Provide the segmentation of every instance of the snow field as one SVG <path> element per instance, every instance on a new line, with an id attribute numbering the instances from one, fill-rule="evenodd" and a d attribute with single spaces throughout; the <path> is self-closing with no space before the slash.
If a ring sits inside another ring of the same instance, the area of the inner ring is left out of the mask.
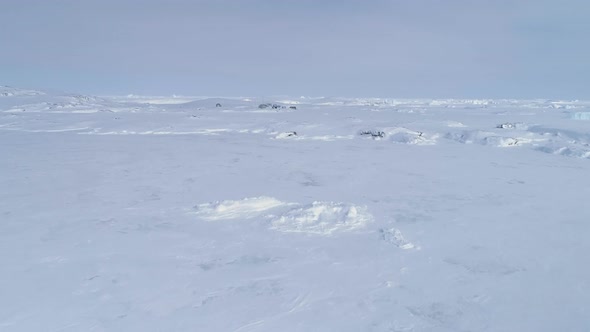
<path id="1" fill-rule="evenodd" d="M 0 254 L 3 262 L 0 275 L 0 331 L 369 331 L 373 332 L 538 331 L 585 331 L 590 322 L 588 313 L 590 269 L 585 264 L 589 250 L 590 212 L 579 204 L 590 195 L 590 133 L 581 113 L 590 111 L 590 104 L 582 101 L 517 100 L 412 100 L 365 98 L 291 98 L 101 97 L 58 95 L 1 87 L 0 98 Z M 259 109 L 263 103 L 284 105 L 285 109 Z"/>

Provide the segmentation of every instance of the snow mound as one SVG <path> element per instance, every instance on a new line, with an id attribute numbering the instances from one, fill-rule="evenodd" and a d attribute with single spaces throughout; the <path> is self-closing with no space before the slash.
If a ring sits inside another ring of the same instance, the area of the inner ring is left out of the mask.
<path id="1" fill-rule="evenodd" d="M 487 145 L 499 147 L 512 147 L 530 143 L 534 140 L 524 137 L 518 137 L 502 136 L 492 132 L 483 131 L 477 130 L 472 131 L 465 131 L 457 133 L 447 133 L 445 137 L 452 140 L 465 144 L 474 144 Z"/>
<path id="2" fill-rule="evenodd" d="M 367 207 L 346 203 L 324 202 L 316 201 L 310 204 L 304 205 L 284 202 L 271 197 L 261 196 L 236 200 L 224 200 L 196 205 L 194 213 L 201 219 L 209 221 L 260 218 L 269 222 L 270 228 L 277 231 L 326 235 L 330 235 L 336 232 L 345 232 L 360 229 L 364 227 L 374 219 L 368 211 Z"/>
<path id="3" fill-rule="evenodd" d="M 414 244 L 406 240 L 403 236 L 400 230 L 395 228 L 388 229 L 380 229 L 379 232 L 382 240 L 388 243 L 390 243 L 400 248 L 405 250 L 415 248 Z"/>
<path id="4" fill-rule="evenodd" d="M 405 128 L 393 128 L 386 131 L 388 137 L 392 142 L 405 144 L 422 145 L 435 145 L 439 136 L 438 134 L 430 134 L 420 131 L 416 131 Z"/>
<path id="5" fill-rule="evenodd" d="M 573 146 L 568 147 L 566 146 L 552 146 L 546 145 L 548 146 L 541 146 L 536 148 L 536 150 L 542 152 L 550 154 L 560 155 L 569 157 L 573 157 L 585 159 L 590 159 L 590 149 L 584 149 L 579 147 Z"/>
<path id="6" fill-rule="evenodd" d="M 259 197 L 247 198 L 240 200 L 227 200 L 201 204 L 195 206 L 196 214 L 203 219 L 208 220 L 224 220 L 241 218 L 248 219 L 256 216 L 271 209 L 289 204 L 270 197 L 261 196 Z"/>
<path id="7" fill-rule="evenodd" d="M 392 128 L 388 128 L 381 130 L 363 130 L 358 132 L 358 135 L 365 138 L 370 138 L 374 140 L 381 140 L 386 139 L 396 143 L 420 145 L 435 145 L 439 136 L 438 134 L 428 134 L 420 131 L 416 131 L 401 127 L 394 127 Z"/>
<path id="8" fill-rule="evenodd" d="M 278 231 L 285 232 L 292 232 L 328 235 L 338 232 L 357 230 L 364 227 L 374 219 L 368 211 L 366 207 L 343 203 L 323 202 L 316 201 L 309 205 L 293 209 L 279 216 L 271 217 L 272 228 Z"/>

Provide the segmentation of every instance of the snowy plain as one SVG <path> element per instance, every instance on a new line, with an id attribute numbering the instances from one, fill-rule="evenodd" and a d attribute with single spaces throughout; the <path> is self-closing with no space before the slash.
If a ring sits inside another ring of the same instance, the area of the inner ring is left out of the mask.
<path id="1" fill-rule="evenodd" d="M 581 101 L 519 100 L 418 100 L 366 98 L 304 98 L 104 97 L 52 94 L 0 86 L 0 331 L 413 331 L 590 331 L 590 209 L 585 206 L 590 196 L 590 103 Z"/>

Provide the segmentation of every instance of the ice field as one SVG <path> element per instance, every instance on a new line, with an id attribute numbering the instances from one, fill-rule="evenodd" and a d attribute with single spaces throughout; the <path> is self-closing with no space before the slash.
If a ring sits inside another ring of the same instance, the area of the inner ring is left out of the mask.
<path id="1" fill-rule="evenodd" d="M 433 100 L 285 97 L 254 98 L 160 97 L 100 97 L 48 93 L 1 86 L 0 101 L 0 331 L 369 331 L 398 332 L 447 331 L 587 331 L 590 327 L 590 209 L 584 205 L 590 197 L 590 102 L 543 100 Z"/>

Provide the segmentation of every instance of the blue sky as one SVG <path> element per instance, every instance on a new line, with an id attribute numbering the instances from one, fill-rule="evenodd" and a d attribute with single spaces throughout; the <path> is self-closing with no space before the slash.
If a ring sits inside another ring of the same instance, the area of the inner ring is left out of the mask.
<path id="1" fill-rule="evenodd" d="M 178 94 L 235 96 L 239 95 L 264 96 L 273 95 L 490 98 L 545 98 L 590 99 L 590 0 L 368 0 L 362 1 L 340 0 L 167 0 L 4 0 L 0 12 L 0 84 L 31 88 L 45 88 L 95 94 Z"/>

